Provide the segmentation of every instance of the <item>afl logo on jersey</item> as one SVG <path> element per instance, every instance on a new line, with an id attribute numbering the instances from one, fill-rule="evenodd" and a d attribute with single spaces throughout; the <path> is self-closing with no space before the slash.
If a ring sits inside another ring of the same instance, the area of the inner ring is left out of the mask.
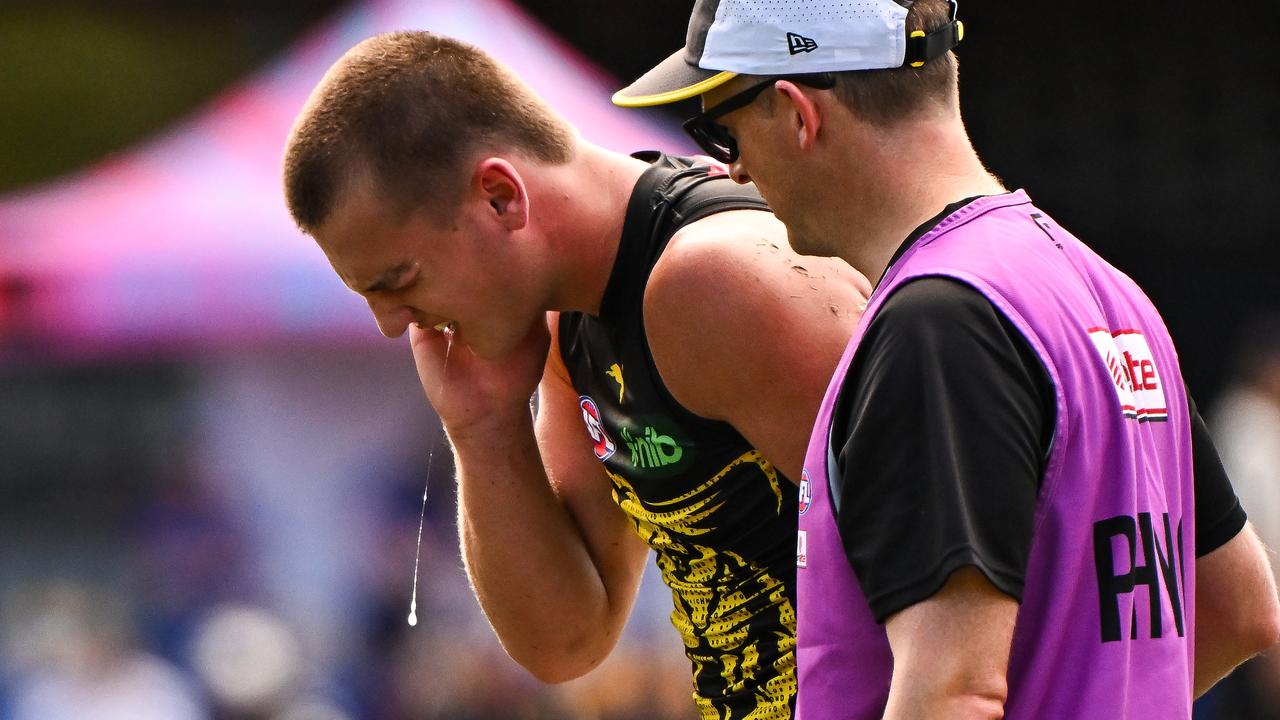
<path id="1" fill-rule="evenodd" d="M 594 443 L 594 451 L 597 458 L 602 461 L 606 460 L 616 452 L 616 445 L 606 432 L 600 411 L 595 402 L 589 396 L 580 396 L 580 407 L 583 419 L 589 434 Z"/>
<path id="2" fill-rule="evenodd" d="M 799 499 L 798 504 L 799 514 L 804 514 L 810 507 L 812 500 L 812 485 L 806 469 L 802 471 L 801 481 L 799 487 Z"/>

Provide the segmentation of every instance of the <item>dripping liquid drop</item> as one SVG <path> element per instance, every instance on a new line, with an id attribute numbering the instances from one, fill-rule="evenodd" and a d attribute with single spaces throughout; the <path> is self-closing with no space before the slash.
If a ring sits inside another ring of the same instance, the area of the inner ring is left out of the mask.
<path id="1" fill-rule="evenodd" d="M 431 474 L 435 448 L 439 443 L 439 435 L 444 433 L 441 427 L 429 451 L 427 468 L 421 507 L 414 566 L 410 610 L 407 621 L 410 626 L 416 626 L 418 622 L 417 609 L 417 594 L 422 540 L 425 517 L 425 512 L 431 480 Z M 441 397 L 443 398 L 449 357 L 453 343 L 453 328 L 451 323 L 443 323 L 435 328 L 445 335 L 447 342 L 441 377 Z"/>

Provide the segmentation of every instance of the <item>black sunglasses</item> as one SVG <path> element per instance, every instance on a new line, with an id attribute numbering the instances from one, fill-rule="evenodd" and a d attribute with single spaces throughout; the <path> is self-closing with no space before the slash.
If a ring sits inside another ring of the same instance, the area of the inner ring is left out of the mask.
<path id="1" fill-rule="evenodd" d="M 721 163 L 733 163 L 739 156 L 737 142 L 726 127 L 717 122 L 718 118 L 749 105 L 765 90 L 772 87 L 779 80 L 786 80 L 817 89 L 832 89 L 835 85 L 835 77 L 831 72 L 801 75 L 775 76 L 753 85 L 731 96 L 715 106 L 685 121 L 682 126 L 704 152 Z"/>

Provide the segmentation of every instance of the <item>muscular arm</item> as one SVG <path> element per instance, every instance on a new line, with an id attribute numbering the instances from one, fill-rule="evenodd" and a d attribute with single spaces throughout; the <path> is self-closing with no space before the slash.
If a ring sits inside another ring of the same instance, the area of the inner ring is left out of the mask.
<path id="1" fill-rule="evenodd" d="M 996 589 L 978 570 L 970 566 L 954 572 L 938 593 L 887 618 L 885 626 L 895 662 L 884 720 L 996 720 L 1003 717 L 1007 691 L 1006 674 L 1018 604 L 1014 599 Z"/>
<path id="2" fill-rule="evenodd" d="M 677 400 L 697 414 L 728 422 L 796 483 L 816 413 L 832 373 L 871 291 L 866 279 L 841 260 L 798 256 L 787 245 L 785 228 L 768 213 L 744 210 L 716 214 L 685 227 L 674 237 L 650 277 L 645 294 L 645 326 L 652 354 L 665 383 Z"/>
<path id="3" fill-rule="evenodd" d="M 1194 687 L 1197 698 L 1248 658 L 1280 642 L 1280 607 L 1277 603 L 1277 590 L 1265 549 L 1251 526 L 1247 525 L 1234 538 L 1196 561 L 1196 623 Z"/>
<path id="4" fill-rule="evenodd" d="M 583 675 L 601 662 L 615 644 L 632 606 L 647 552 L 609 496 L 611 487 L 591 452 L 575 399 L 555 351 L 546 352 L 546 328 L 538 328 L 513 359 L 489 364 L 457 346 L 449 363 L 447 392 L 432 397 L 453 445 L 458 473 L 459 532 L 464 562 L 478 600 L 508 654 L 544 682 L 560 682 Z M 415 330 L 412 344 L 427 394 L 436 389 L 439 333 Z M 540 373 L 539 413 L 535 423 L 527 400 Z M 532 364 L 534 356 L 547 358 L 545 372 Z"/>

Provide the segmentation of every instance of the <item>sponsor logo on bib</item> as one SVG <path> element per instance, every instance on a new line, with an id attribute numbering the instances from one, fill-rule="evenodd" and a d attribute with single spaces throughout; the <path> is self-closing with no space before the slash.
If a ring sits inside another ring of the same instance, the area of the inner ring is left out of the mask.
<path id="1" fill-rule="evenodd" d="M 1163 383 L 1151 350 L 1145 338 L 1139 331 L 1130 329 L 1114 331 L 1099 328 L 1089 329 L 1089 336 L 1100 356 L 1110 376 L 1124 416 L 1141 422 L 1166 421 L 1168 416 L 1167 404 L 1163 389 Z"/>

